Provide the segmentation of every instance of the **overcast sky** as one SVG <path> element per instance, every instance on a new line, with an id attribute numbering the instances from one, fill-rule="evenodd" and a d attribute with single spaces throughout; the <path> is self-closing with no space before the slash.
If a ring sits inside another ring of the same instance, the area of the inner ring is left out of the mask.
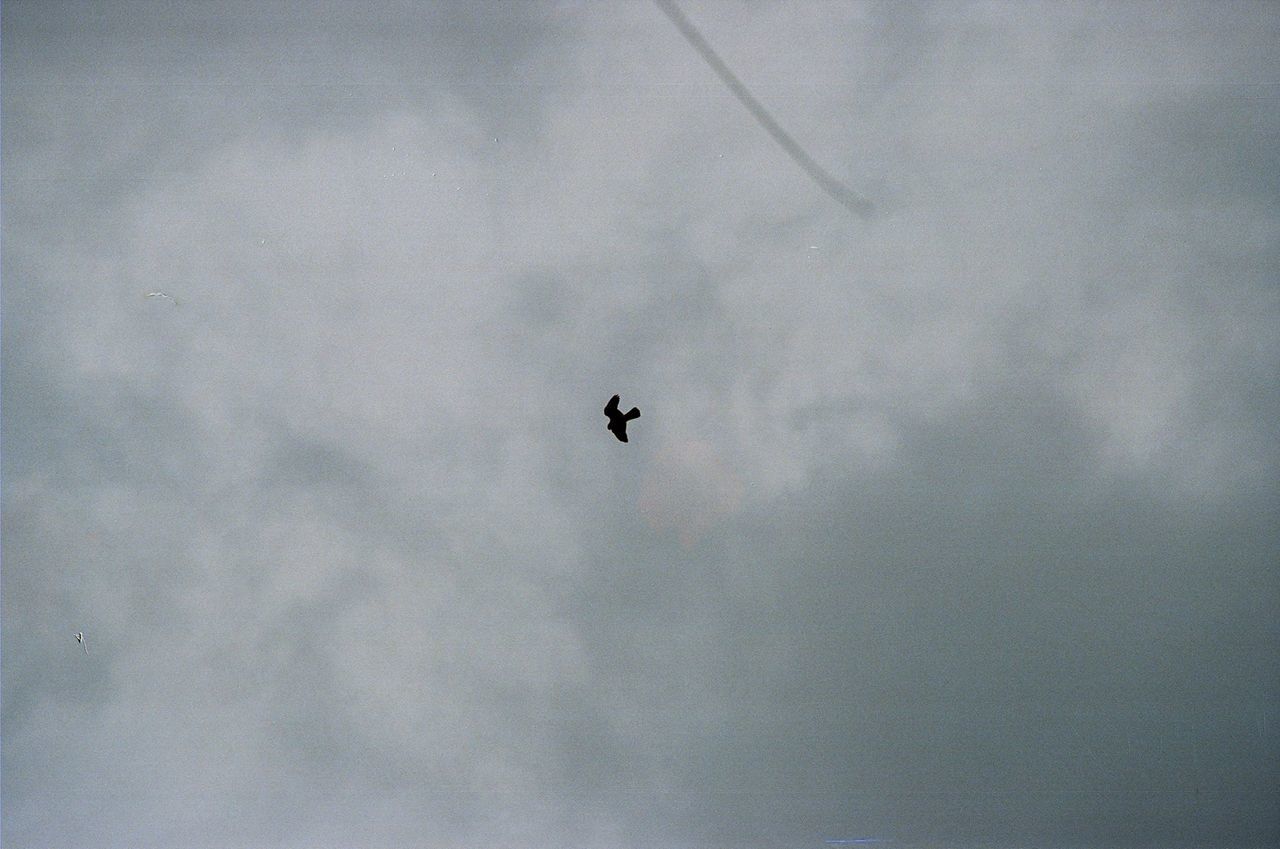
<path id="1" fill-rule="evenodd" d="M 871 206 L 866 219 L 835 202 L 777 144 L 654 3 L 5 2 L 3 6 L 3 845 L 17 849 L 813 847 L 868 837 L 910 846 L 1280 845 L 1280 52 L 1280 7 L 1274 4 L 694 2 L 681 6 L 704 37 L 813 160 Z M 624 446 L 604 429 L 611 394 L 643 410 Z"/>

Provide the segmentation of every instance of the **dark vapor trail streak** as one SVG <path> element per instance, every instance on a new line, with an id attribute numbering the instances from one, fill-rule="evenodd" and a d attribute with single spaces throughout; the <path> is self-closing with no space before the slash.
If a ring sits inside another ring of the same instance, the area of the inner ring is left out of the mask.
<path id="1" fill-rule="evenodd" d="M 795 139 L 785 131 L 720 58 L 672 0 L 653 0 L 668 17 L 740 101 L 783 149 L 827 194 L 855 214 L 865 219 L 870 218 L 875 210 L 871 202 L 859 196 L 828 173 L 807 154 Z"/>

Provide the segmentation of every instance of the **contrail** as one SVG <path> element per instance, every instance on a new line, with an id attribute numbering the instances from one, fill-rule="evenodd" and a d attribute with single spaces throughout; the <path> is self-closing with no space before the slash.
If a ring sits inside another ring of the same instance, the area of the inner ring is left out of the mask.
<path id="1" fill-rule="evenodd" d="M 712 68 L 738 99 L 791 158 L 831 197 L 855 214 L 865 219 L 870 218 L 875 210 L 871 202 L 859 196 L 825 171 L 777 122 L 721 59 L 672 0 L 653 0 L 656 4 L 676 26 L 682 34 Z"/>

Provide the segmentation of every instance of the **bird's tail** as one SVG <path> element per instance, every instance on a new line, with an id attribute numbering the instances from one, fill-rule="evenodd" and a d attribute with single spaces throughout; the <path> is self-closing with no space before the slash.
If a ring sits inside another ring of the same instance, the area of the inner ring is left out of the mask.
<path id="1" fill-rule="evenodd" d="M 640 417 L 640 412 L 637 407 L 633 407 L 630 411 L 626 413 L 624 417 L 624 421 L 629 421 L 636 418 Z"/>

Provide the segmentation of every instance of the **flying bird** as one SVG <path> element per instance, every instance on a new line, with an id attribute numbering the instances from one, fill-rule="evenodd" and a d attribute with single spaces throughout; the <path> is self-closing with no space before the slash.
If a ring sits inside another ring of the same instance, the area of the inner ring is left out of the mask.
<path id="1" fill-rule="evenodd" d="M 148 293 L 144 296 L 148 299 L 167 299 L 173 303 L 176 307 L 177 303 L 178 303 L 174 297 L 163 291 L 153 291 Z"/>
<path id="2" fill-rule="evenodd" d="M 604 413 L 609 419 L 607 429 L 615 435 L 619 441 L 626 443 L 628 439 L 626 429 L 627 422 L 641 416 L 638 408 L 634 407 L 628 412 L 624 414 L 619 412 L 618 405 L 620 396 L 615 394 L 604 408 Z"/>
<path id="3" fill-rule="evenodd" d="M 87 645 L 84 640 L 84 636 L 82 632 L 77 632 L 75 635 L 76 640 L 82 646 L 87 656 L 88 652 Z"/>

